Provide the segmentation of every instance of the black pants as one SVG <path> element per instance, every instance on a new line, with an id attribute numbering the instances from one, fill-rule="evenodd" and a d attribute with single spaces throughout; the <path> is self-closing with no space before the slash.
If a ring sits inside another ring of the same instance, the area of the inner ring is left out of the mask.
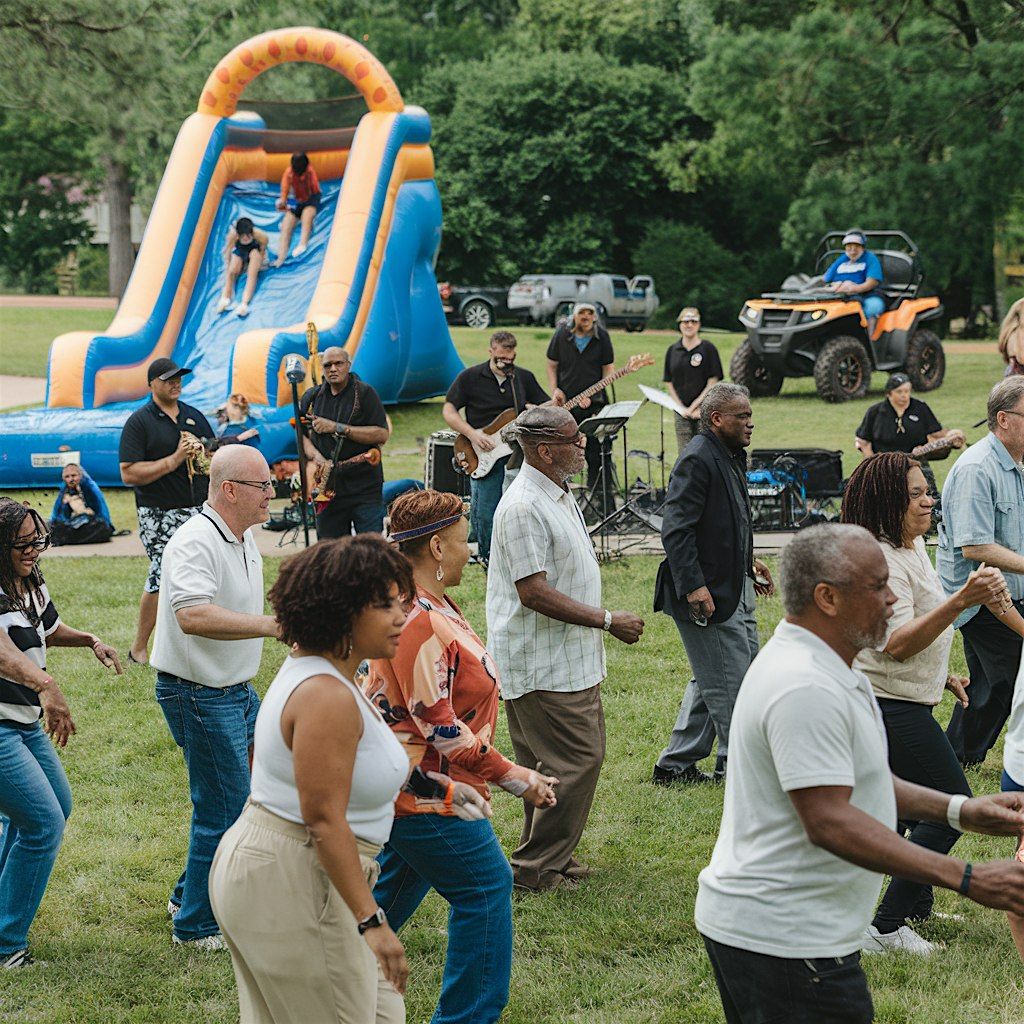
<path id="1" fill-rule="evenodd" d="M 103 543 L 110 541 L 114 531 L 110 523 L 103 519 L 95 518 L 78 527 L 74 528 L 64 522 L 51 522 L 51 538 L 54 546 Z"/>
<path id="2" fill-rule="evenodd" d="M 609 451 L 604 477 L 601 476 L 602 458 L 601 442 L 593 436 L 588 436 L 585 451 L 587 471 L 587 487 L 593 491 L 592 503 L 602 516 L 610 514 L 615 508 L 614 496 L 615 492 L 614 471 L 613 460 Z M 603 406 L 592 407 L 585 409 L 570 410 L 578 425 L 598 412 Z"/>
<path id="3" fill-rule="evenodd" d="M 970 787 L 949 741 L 933 715 L 931 707 L 913 702 L 880 698 L 878 702 L 884 719 L 888 741 L 890 768 L 901 779 L 946 793 L 971 795 Z M 873 923 L 881 932 L 892 932 L 908 920 L 924 920 L 930 915 L 933 898 L 932 886 L 893 878 L 877 910 Z M 946 855 L 961 835 L 944 823 L 900 821 L 900 829 L 915 845 Z"/>
<path id="4" fill-rule="evenodd" d="M 354 529 L 357 534 L 371 532 L 381 533 L 383 528 L 383 501 L 379 498 L 367 502 L 355 503 L 348 503 L 335 498 L 316 518 L 317 535 L 319 540 L 331 539 L 349 536 Z"/>
<path id="5" fill-rule="evenodd" d="M 703 936 L 704 943 L 715 974 L 727 1024 L 870 1024 L 874 1018 L 872 1001 L 858 951 L 845 956 L 814 959 L 779 958 L 726 946 Z"/>
<path id="6" fill-rule="evenodd" d="M 1022 638 L 1005 626 L 983 606 L 961 629 L 971 684 L 969 690 L 970 703 L 967 709 L 956 705 L 946 732 L 958 759 L 964 764 L 981 763 L 997 740 L 1009 715 L 1014 686 L 1021 659 Z M 1024 602 L 1019 601 L 1014 603 L 1019 611 L 1024 612 Z"/>

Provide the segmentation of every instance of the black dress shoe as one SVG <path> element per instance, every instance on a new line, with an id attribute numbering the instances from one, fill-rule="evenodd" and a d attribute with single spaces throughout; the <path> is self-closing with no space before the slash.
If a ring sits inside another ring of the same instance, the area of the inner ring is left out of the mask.
<path id="1" fill-rule="evenodd" d="M 726 776 L 727 764 L 727 757 L 717 757 L 716 764 L 712 779 L 716 784 L 724 784 Z"/>
<path id="2" fill-rule="evenodd" d="M 655 764 L 652 780 L 653 784 L 665 786 L 707 784 L 714 782 L 713 776 L 699 770 L 695 765 L 683 770 L 677 770 L 665 769 Z"/>

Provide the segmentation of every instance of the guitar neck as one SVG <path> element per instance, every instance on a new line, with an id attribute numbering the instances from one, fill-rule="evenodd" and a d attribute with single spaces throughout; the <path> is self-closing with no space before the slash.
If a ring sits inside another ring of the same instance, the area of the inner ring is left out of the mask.
<path id="1" fill-rule="evenodd" d="M 941 438 L 919 446 L 912 450 L 910 454 L 911 458 L 922 458 L 926 456 L 945 449 L 953 447 L 953 442 L 947 438 Z"/>
<path id="2" fill-rule="evenodd" d="M 627 366 L 616 371 L 578 394 L 564 404 L 563 408 L 570 410 L 577 407 L 581 401 L 592 396 L 605 389 L 609 384 L 633 371 Z"/>

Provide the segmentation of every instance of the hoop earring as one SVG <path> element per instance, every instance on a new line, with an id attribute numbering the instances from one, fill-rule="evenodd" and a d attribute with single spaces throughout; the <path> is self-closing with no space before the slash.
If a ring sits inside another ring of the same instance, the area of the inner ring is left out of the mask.
<path id="1" fill-rule="evenodd" d="M 439 564 L 435 574 L 435 576 L 437 581 L 439 582 L 443 581 L 445 575 L 442 567 Z"/>
<path id="2" fill-rule="evenodd" d="M 352 649 L 352 638 L 350 634 L 346 639 L 345 645 L 341 655 L 342 660 L 346 660 L 351 655 Z"/>

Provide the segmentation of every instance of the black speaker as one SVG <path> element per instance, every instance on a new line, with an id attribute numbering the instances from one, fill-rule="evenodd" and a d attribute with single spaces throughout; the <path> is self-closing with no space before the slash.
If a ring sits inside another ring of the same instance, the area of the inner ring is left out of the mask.
<path id="1" fill-rule="evenodd" d="M 470 476 L 456 471 L 453 466 L 454 446 L 456 435 L 455 431 L 437 431 L 428 437 L 424 477 L 427 488 L 443 492 L 453 493 L 465 498 L 470 496 Z"/>

